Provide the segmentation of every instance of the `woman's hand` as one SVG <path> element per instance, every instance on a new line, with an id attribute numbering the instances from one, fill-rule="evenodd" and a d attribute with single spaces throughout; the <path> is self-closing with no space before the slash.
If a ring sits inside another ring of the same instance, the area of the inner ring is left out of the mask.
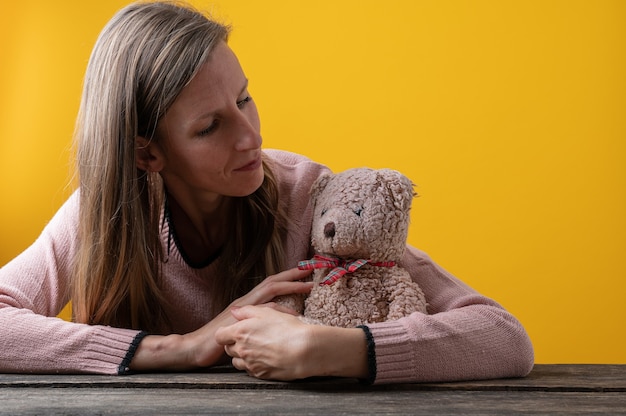
<path id="1" fill-rule="evenodd" d="M 227 310 L 233 307 L 239 307 L 249 305 L 260 305 L 270 302 L 276 297 L 285 295 L 309 293 L 314 285 L 311 281 L 306 282 L 301 280 L 312 274 L 312 270 L 301 270 L 293 268 L 271 276 L 267 277 L 247 294 L 232 302 Z"/>
<path id="2" fill-rule="evenodd" d="M 232 308 L 231 312 L 238 322 L 232 325 L 218 329 L 215 335 L 216 341 L 224 346 L 226 353 L 232 357 L 233 366 L 258 378 L 280 380 L 292 380 L 315 376 L 338 376 L 362 378 L 367 377 L 367 350 L 365 336 L 361 328 L 342 328 L 305 324 L 295 316 L 272 309 L 253 306 Z"/>
<path id="3" fill-rule="evenodd" d="M 307 377 L 307 354 L 312 343 L 309 325 L 304 324 L 295 316 L 267 308 L 249 306 L 231 309 L 232 315 L 238 322 L 231 326 L 219 328 L 216 334 L 216 341 L 223 346 L 227 354 L 232 357 L 233 366 L 238 369 L 247 371 L 251 375 L 259 378 L 288 380 Z"/>
<path id="4" fill-rule="evenodd" d="M 283 312 L 296 313 L 269 302 L 276 297 L 289 294 L 308 293 L 312 287 L 312 282 L 304 282 L 300 281 L 308 276 L 312 271 L 302 271 L 295 268 L 268 277 L 248 293 L 232 302 L 230 306 L 211 321 L 197 330 L 184 335 L 170 335 L 164 336 L 148 335 L 140 343 L 130 364 L 130 368 L 134 370 L 185 370 L 218 364 L 224 357 L 224 346 L 215 342 L 215 333 L 219 328 L 234 324 L 238 320 L 231 314 L 230 309 L 250 305 L 262 305 L 280 310 Z"/>

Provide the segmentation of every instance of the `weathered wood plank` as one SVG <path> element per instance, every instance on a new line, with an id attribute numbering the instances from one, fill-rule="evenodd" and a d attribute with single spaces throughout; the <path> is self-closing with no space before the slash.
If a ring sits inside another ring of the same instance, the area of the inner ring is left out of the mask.
<path id="1" fill-rule="evenodd" d="M 480 415 L 551 414 L 563 415 L 626 414 L 626 395 L 619 393 L 590 392 L 586 393 L 557 392 L 421 391 L 318 392 L 288 389 L 272 389 L 232 390 L 220 389 L 206 390 L 196 389 L 96 388 L 86 389 L 38 387 L 34 388 L 10 388 L 0 389 L 0 415 L 71 414 L 89 415 L 112 414 L 124 415 L 131 414 L 189 415 L 206 414 L 336 415 L 358 415 L 367 414 L 390 415 L 427 414 L 432 416 L 447 414 Z"/>
<path id="2" fill-rule="evenodd" d="M 435 390 L 468 391 L 527 391 L 598 392 L 626 392 L 626 365 L 537 365 L 531 374 L 526 378 L 448 383 L 409 384 L 369 387 L 359 384 L 356 380 L 334 379 L 315 379 L 288 383 L 259 380 L 228 368 L 216 369 L 210 371 L 178 374 L 159 373 L 124 376 L 0 374 L 0 388 L 34 387 L 79 388 L 139 388 L 210 389 L 240 389 L 341 391 L 356 390 L 360 391 L 393 390 Z"/>

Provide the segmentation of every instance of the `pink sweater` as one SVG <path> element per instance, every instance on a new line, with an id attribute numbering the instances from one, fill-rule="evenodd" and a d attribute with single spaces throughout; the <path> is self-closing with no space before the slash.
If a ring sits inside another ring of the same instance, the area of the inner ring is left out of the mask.
<path id="1" fill-rule="evenodd" d="M 429 306 L 429 315 L 417 314 L 395 321 L 369 325 L 371 363 L 376 383 L 460 380 L 525 376 L 533 366 L 533 348 L 525 331 L 518 321 L 495 302 L 479 294 L 432 262 L 428 255 L 409 246 L 401 263 L 424 290 Z M 71 259 L 74 254 L 78 211 L 78 196 L 75 192 L 60 209 L 31 247 L 0 269 L 0 373 L 83 373 L 120 374 L 124 372 L 122 364 L 139 332 L 134 330 L 70 323 L 55 317 L 69 300 L 68 291 Z M 274 160 L 274 170 L 291 223 L 286 244 L 287 266 L 291 267 L 310 256 L 309 228 L 311 219 L 308 192 L 312 183 L 326 168 L 301 156 L 285 152 L 267 150 L 267 154 Z M 198 328 L 210 320 L 210 296 L 204 283 L 215 271 L 218 260 L 203 268 L 193 268 L 185 262 L 176 246 L 172 243 L 168 260 L 164 265 L 164 292 L 173 308 L 167 311 L 176 333 L 186 333 Z M 169 229 L 166 224 L 161 234 L 165 248 Z"/>

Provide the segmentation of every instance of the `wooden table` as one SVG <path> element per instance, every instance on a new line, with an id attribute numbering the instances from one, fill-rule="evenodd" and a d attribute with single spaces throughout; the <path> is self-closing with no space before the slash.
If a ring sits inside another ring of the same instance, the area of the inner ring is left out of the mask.
<path id="1" fill-rule="evenodd" d="M 502 415 L 525 414 L 597 414 L 626 415 L 626 365 L 537 365 L 527 378 L 453 383 L 407 384 L 379 386 L 363 386 L 355 380 L 335 379 L 318 379 L 287 383 L 262 381 L 227 368 L 198 373 L 174 374 L 142 374 L 126 376 L 26 375 L 0 374 L 0 414 L 20 415 L 57 414 L 93 415 L 98 414 L 171 414 L 182 415 L 205 414 L 335 415 L 350 414 Z"/>

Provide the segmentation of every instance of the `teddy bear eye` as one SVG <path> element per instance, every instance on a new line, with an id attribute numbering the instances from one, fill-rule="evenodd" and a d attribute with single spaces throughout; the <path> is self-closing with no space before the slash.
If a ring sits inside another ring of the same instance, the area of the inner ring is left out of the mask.
<path id="1" fill-rule="evenodd" d="M 326 213 L 327 212 L 327 208 L 323 208 L 325 209 L 322 209 L 321 214 L 320 216 L 324 216 Z"/>
<path id="2" fill-rule="evenodd" d="M 355 207 L 353 210 L 353 211 L 357 216 L 361 216 L 361 215 L 363 208 L 361 207 Z"/>

